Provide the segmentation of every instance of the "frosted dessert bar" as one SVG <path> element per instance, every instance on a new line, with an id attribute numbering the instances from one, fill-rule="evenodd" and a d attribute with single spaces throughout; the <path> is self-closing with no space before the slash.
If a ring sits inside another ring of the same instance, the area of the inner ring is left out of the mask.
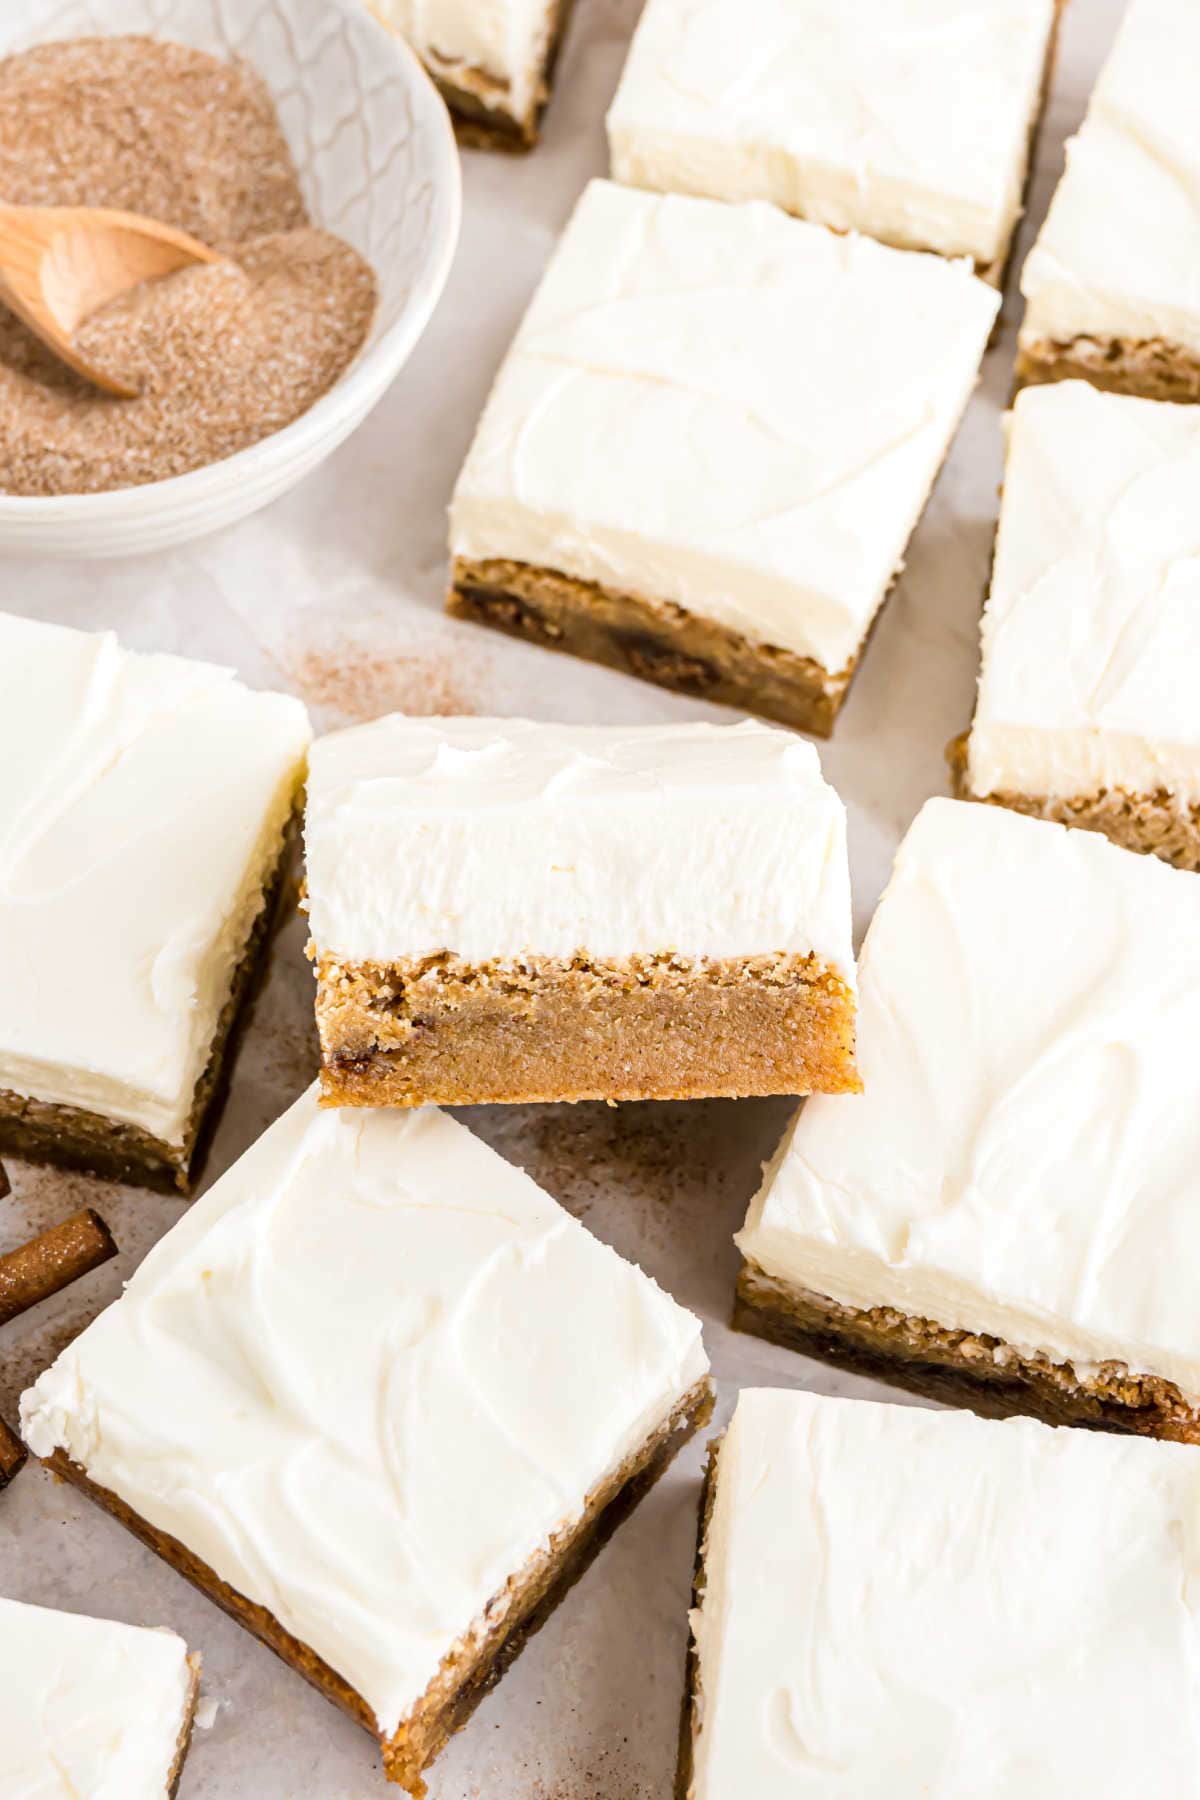
<path id="1" fill-rule="evenodd" d="M 368 0 L 381 22 L 403 35 L 418 54 L 449 107 L 459 139 L 468 146 L 521 152 L 536 145 L 572 0 L 404 0 Z"/>
<path id="2" fill-rule="evenodd" d="M 844 806 L 822 777 L 813 746 L 763 724 L 594 727 L 466 718 L 414 719 L 396 715 L 319 740 L 313 750 L 306 825 L 307 881 L 325 1100 L 338 1106 L 662 1098 L 853 1090 L 855 989 Z"/>
<path id="3" fill-rule="evenodd" d="M 1196 82 L 1200 64 L 1200 10 L 1192 0 L 1130 0 L 1114 45 L 1097 84 L 1080 132 L 1068 145 L 1066 169 L 1020 281 L 1027 305 L 1019 337 L 1018 378 L 1027 383 L 1081 376 L 1101 388 L 1165 401 L 1200 402 L 1200 136 L 1196 129 Z"/>
<path id="4" fill-rule="evenodd" d="M 647 0 L 608 120 L 612 175 L 637 187 L 737 201 L 760 199 L 839 231 L 858 231 L 898 247 L 969 258 L 984 278 L 999 282 L 1020 213 L 1031 145 L 1049 72 L 1059 7 L 1050 0 L 818 0 Z"/>
<path id="5" fill-rule="evenodd" d="M 174 1793 L 188 1748 L 199 1683 L 200 1661 L 176 1634 L 46 1609 L 0 1597 L 0 1794 L 13 1797 L 78 1796 L 80 1800 L 161 1800 Z"/>
<path id="6" fill-rule="evenodd" d="M 110 632 L 90 634 L 0 614 L 0 1150 L 167 1190 L 188 1193 L 218 1107 L 239 1021 L 265 957 L 287 864 L 310 731 L 303 705 L 281 694 L 250 692 L 225 669 L 175 657 L 129 653 Z"/>
<path id="7" fill-rule="evenodd" d="M 674 688 L 827 735 L 975 382 L 999 298 L 964 266 L 904 253 L 785 216 L 777 208 L 644 193 L 598 181 L 586 188 L 499 374 L 456 489 L 451 511 L 452 613 Z"/>
<path id="8" fill-rule="evenodd" d="M 425 1793 L 421 1773 L 561 1597 L 609 1532 L 711 1409 L 700 1322 L 578 1224 L 527 1177 L 438 1110 L 322 1111 L 311 1088 L 151 1251 L 124 1292 L 22 1397 L 22 1423 L 31 1450 L 88 1493 L 380 1740 L 387 1775 L 415 1797 Z"/>
<path id="9" fill-rule="evenodd" d="M 1200 684 L 1200 581 L 1195 499 L 1200 492 L 1200 410 L 1100 392 L 1085 383 L 1071 381 L 1021 391 L 1009 424 L 1007 465 L 991 591 L 983 614 L 983 656 L 975 718 L 968 740 L 951 748 L 959 794 L 1100 832 L 1130 850 L 1151 852 L 1182 868 L 1200 871 L 1200 721 L 1194 697 Z"/>
<path id="10" fill-rule="evenodd" d="M 921 1392 L 991 1413 L 1028 1412 L 1054 1423 L 1081 1424 L 1200 1442 L 1200 1324 L 1193 1273 L 1200 1255 L 1200 1113 L 1194 1099 L 1195 1044 L 1200 1033 L 1200 880 L 1149 856 L 1132 855 L 1097 836 L 994 807 L 932 799 L 908 832 L 861 953 L 860 1096 L 809 1101 L 767 1170 L 744 1227 L 736 1322 L 744 1328 Z"/>
<path id="11" fill-rule="evenodd" d="M 1200 1628 L 1195 1607 L 1200 1467 L 1191 1449 L 946 1412 L 752 1388 L 741 1393 L 731 1422 L 711 1461 L 692 1621 L 691 1704 L 682 1747 L 677 1800 L 930 1800 L 930 1796 L 998 1800 L 1037 1796 L 1150 1794 L 1197 1800 L 1200 1782 L 1191 1723 L 1200 1704 Z M 1177 1728 L 1144 1729 L 1168 1699 Z"/>

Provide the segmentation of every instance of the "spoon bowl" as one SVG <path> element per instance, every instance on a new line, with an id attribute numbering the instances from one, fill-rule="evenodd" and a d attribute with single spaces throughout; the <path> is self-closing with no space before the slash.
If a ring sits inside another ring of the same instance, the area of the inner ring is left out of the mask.
<path id="1" fill-rule="evenodd" d="M 130 399 L 137 391 L 87 360 L 74 345 L 75 333 L 89 317 L 129 290 L 193 264 L 220 262 L 219 254 L 188 234 L 136 214 L 103 208 L 0 206 L 0 298 L 63 363 L 107 393 Z"/>

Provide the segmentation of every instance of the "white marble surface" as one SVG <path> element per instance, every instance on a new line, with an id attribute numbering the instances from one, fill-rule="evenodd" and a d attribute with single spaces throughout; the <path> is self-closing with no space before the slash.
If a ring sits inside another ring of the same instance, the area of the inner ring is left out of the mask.
<path id="1" fill-rule="evenodd" d="M 79 625 L 117 627 L 129 644 L 231 661 L 248 681 L 299 692 L 325 728 L 396 708 L 617 721 L 726 716 L 716 710 L 443 618 L 445 507 L 490 379 L 558 231 L 586 178 L 604 169 L 603 119 L 637 9 L 632 0 L 583 0 L 568 41 L 543 147 L 527 161 L 468 154 L 463 242 L 446 301 L 395 388 L 353 440 L 290 497 L 225 535 L 156 559 L 100 566 L 0 564 L 4 608 Z M 670 1800 L 702 1447 L 694 1444 L 618 1535 L 430 1774 L 430 1800 Z M 832 1392 L 883 1392 L 726 1329 L 737 1257 L 730 1239 L 790 1108 L 784 1101 L 686 1105 L 515 1109 L 466 1115 L 477 1130 L 703 1317 L 725 1416 L 739 1384 L 784 1383 Z M 220 1702 L 211 1729 L 197 1733 L 180 1800 L 363 1800 L 388 1792 L 371 1741 L 103 1514 L 32 1466 L 0 1498 L 0 1592 L 22 1599 L 174 1627 L 205 1655 L 205 1692 Z M 1002 458 L 999 420 L 1011 383 L 1016 302 L 1010 298 L 978 391 L 822 765 L 849 805 L 857 929 L 861 934 L 901 834 L 926 795 L 947 789 L 942 746 L 967 723 L 973 701 L 979 604 L 986 579 Z M 122 1257 L 0 1333 L 0 1412 L 13 1418 L 17 1393 L 116 1292 L 147 1248 L 182 1212 L 176 1202 L 14 1163 L 14 1197 L 0 1203 L 0 1250 L 87 1203 L 114 1227 Z M 298 923 L 286 935 L 241 1058 L 209 1171 L 215 1175 L 301 1090 L 313 1067 L 312 980 Z M 1075 127 L 1120 11 L 1118 0 L 1079 0 L 1069 11 L 1018 260 L 1044 212 L 1061 163 L 1061 137 Z"/>

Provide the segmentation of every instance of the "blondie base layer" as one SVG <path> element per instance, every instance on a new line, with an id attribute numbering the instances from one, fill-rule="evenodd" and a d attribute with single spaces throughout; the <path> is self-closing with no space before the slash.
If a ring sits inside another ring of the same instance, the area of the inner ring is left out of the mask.
<path id="1" fill-rule="evenodd" d="M 367 1106 L 669 1098 L 858 1091 L 854 1055 L 855 985 L 844 811 L 810 743 L 765 724 L 604 727 L 472 718 L 414 719 L 397 715 L 324 738 L 313 752 L 306 823 L 307 892 L 325 1104 Z"/>
<path id="2" fill-rule="evenodd" d="M 202 1663 L 198 1655 L 189 1657 L 190 1683 L 183 1722 L 177 1742 L 175 1756 L 169 1776 L 167 1790 L 168 1800 L 177 1800 L 179 1788 L 195 1728 L 197 1707 L 199 1700 Z"/>
<path id="3" fill-rule="evenodd" d="M 444 955 L 386 965 L 349 965 L 327 958 L 318 964 L 317 1020 L 322 1040 L 322 1099 L 331 1105 L 399 1105 L 654 1099 L 859 1091 L 854 1055 L 855 998 L 845 979 L 813 957 L 790 956 L 694 961 L 668 954 L 606 962 L 581 958 L 475 963 Z"/>
<path id="4" fill-rule="evenodd" d="M 953 740 L 946 750 L 955 797 L 1001 806 L 1033 817 L 1099 833 L 1118 846 L 1137 853 L 1154 855 L 1177 868 L 1200 872 L 1200 806 L 1183 804 L 1163 789 L 1153 794 L 1136 794 L 1117 789 L 1066 798 L 1004 792 L 979 796 L 971 791 L 967 774 L 967 734 Z"/>
<path id="5" fill-rule="evenodd" d="M 223 1107 L 236 1055 L 268 971 L 272 939 L 294 907 L 294 872 L 300 829 L 298 816 L 289 828 L 219 1019 L 208 1063 L 198 1086 L 183 1143 L 170 1145 L 138 1126 L 83 1109 L 22 1096 L 0 1087 L 0 1149 L 14 1156 L 67 1168 L 168 1194 L 192 1195 Z"/>
<path id="6" fill-rule="evenodd" d="M 1015 372 L 1019 385 L 1036 385 L 1081 378 L 1102 391 L 1165 402 L 1200 403 L 1200 359 L 1182 347 L 1160 339 L 1149 340 L 1099 339 L 1083 336 L 1064 342 L 1036 339 L 1020 344 Z"/>
<path id="7" fill-rule="evenodd" d="M 619 1525 L 664 1472 L 680 1448 L 712 1416 L 712 1385 L 705 1379 L 682 1400 L 670 1418 L 588 1498 L 581 1516 L 496 1595 L 474 1630 L 444 1660 L 436 1678 L 395 1733 L 380 1739 L 386 1775 L 417 1800 L 428 1792 L 422 1774 L 547 1619 Z M 102 1506 L 202 1592 L 374 1736 L 379 1735 L 371 1709 L 358 1692 L 280 1624 L 267 1608 L 254 1604 L 218 1578 L 207 1565 L 175 1539 L 149 1525 L 115 1495 L 96 1484 L 60 1450 L 45 1460 L 48 1467 Z"/>
<path id="8" fill-rule="evenodd" d="M 733 1327 L 855 1373 L 994 1419 L 1026 1414 L 1054 1426 L 1071 1425 L 1200 1444 L 1200 1409 L 1167 1380 L 1134 1372 L 1116 1361 L 1087 1366 L 1086 1373 L 1042 1355 L 1023 1352 L 993 1336 L 949 1329 L 883 1306 L 860 1310 L 784 1282 L 747 1262 L 738 1277 Z"/>
<path id="9" fill-rule="evenodd" d="M 674 1800 L 692 1800 L 694 1771 L 694 1747 L 699 1728 L 700 1705 L 699 1664 L 695 1639 L 689 1631 L 674 1791 Z M 722 1438 L 718 1436 L 708 1443 L 698 1519 L 693 1574 L 691 1606 L 693 1612 L 701 1607 L 706 1585 L 705 1550 L 716 1494 L 716 1483 Z"/>
<path id="10" fill-rule="evenodd" d="M 832 674 L 813 659 L 770 644 L 756 643 L 731 628 L 689 612 L 675 603 L 623 593 L 549 569 L 503 560 L 474 561 L 455 557 L 447 609 L 452 615 L 627 673 L 686 695 L 734 706 L 824 738 L 829 737 L 861 656 L 855 655 L 844 669 Z"/>

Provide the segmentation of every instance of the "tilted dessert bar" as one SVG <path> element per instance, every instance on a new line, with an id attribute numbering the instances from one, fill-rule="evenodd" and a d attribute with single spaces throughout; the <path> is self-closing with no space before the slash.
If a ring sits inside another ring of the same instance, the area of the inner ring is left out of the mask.
<path id="1" fill-rule="evenodd" d="M 580 200 L 494 386 L 451 504 L 452 613 L 674 688 L 827 735 L 971 392 L 999 298 L 963 266 L 837 235 L 760 203 L 736 206 L 592 182 Z"/>
<path id="2" fill-rule="evenodd" d="M 22 1427 L 31 1449 L 96 1499 L 379 1739 L 388 1775 L 414 1796 L 424 1793 L 421 1772 L 551 1609 L 609 1531 L 711 1409 L 700 1323 L 453 1119 L 434 1110 L 322 1111 L 311 1088 L 152 1250 L 124 1292 L 22 1397 Z"/>
<path id="3" fill-rule="evenodd" d="M 959 1414 L 753 1388 L 744 1392 L 711 1463 L 692 1624 L 691 1704 L 683 1738 L 677 1800 L 942 1800 L 1140 1794 L 1197 1800 L 1200 1784 L 1192 1722 L 1200 1705 L 1200 1628 L 1196 1608 L 1200 1464 L 1191 1448 L 1048 1429 L 1027 1419 L 994 1424 Z"/>
<path id="4" fill-rule="evenodd" d="M 959 794 L 1100 832 L 1128 849 L 1153 853 L 1181 868 L 1200 870 L 1200 539 L 1196 525 L 1200 475 L 1200 410 L 1103 393 L 1079 381 L 1022 390 L 1010 420 L 1007 464 L 992 583 L 983 618 L 981 675 L 974 722 L 965 745 L 951 747 Z"/>
<path id="5" fill-rule="evenodd" d="M 367 0 L 379 18 L 410 41 L 447 102 L 460 140 L 471 147 L 516 151 L 528 150 L 537 142 L 541 120 L 550 93 L 556 62 L 572 6 L 569 0 L 425 0 Z"/>
<path id="6" fill-rule="evenodd" d="M 340 1105 L 659 1098 L 854 1090 L 854 974 L 844 806 L 822 777 L 814 748 L 791 735 L 759 724 L 599 727 L 464 718 L 414 719 L 396 715 L 319 740 L 313 751 L 306 824 L 307 880 L 325 1101 Z"/>
<path id="7" fill-rule="evenodd" d="M 13 1798 L 68 1795 L 86 1800 L 165 1800 L 174 1793 L 187 1751 L 199 1685 L 200 1661 L 174 1633 L 41 1608 L 0 1597 L 0 1793 Z"/>
<path id="8" fill-rule="evenodd" d="M 1196 124 L 1196 80 L 1200 62 L 1200 11 L 1192 0 L 1130 0 L 1116 39 L 1091 99 L 1080 133 L 1067 145 L 1067 165 L 1039 237 L 1022 270 L 1021 289 L 1027 303 L 1019 338 L 1018 379 L 1029 383 L 1081 376 L 1101 388 L 1165 401 L 1200 402 L 1200 148 Z"/>
<path id="9" fill-rule="evenodd" d="M 0 614 L 0 1149 L 170 1191 L 189 1191 L 220 1097 L 239 1019 L 265 956 L 291 846 L 291 830 L 310 734 L 304 707 L 286 695 L 249 692 L 225 669 L 174 657 L 126 652 L 111 633 L 89 634 Z"/>
<path id="10" fill-rule="evenodd" d="M 909 830 L 862 950 L 859 1050 L 863 1095 L 809 1102 L 770 1165 L 738 1241 L 744 1257 L 735 1322 L 746 1329 L 927 1394 L 990 1413 L 1029 1412 L 1054 1423 L 1090 1425 L 1200 1442 L 1200 1320 L 1192 1278 L 1200 1253 L 1200 1111 L 1194 1101 L 1195 1044 L 1200 1033 L 1200 881 L 1151 857 L 1133 855 L 1094 835 L 987 806 L 932 799 Z"/>
<path id="11" fill-rule="evenodd" d="M 969 258 L 983 277 L 999 281 L 1018 219 L 1033 136 L 1049 71 L 1058 12 L 1053 0 L 834 0 L 647 0 L 608 120 L 613 178 L 639 187 L 737 201 L 761 199 L 839 231 L 858 231 L 899 247 Z"/>

